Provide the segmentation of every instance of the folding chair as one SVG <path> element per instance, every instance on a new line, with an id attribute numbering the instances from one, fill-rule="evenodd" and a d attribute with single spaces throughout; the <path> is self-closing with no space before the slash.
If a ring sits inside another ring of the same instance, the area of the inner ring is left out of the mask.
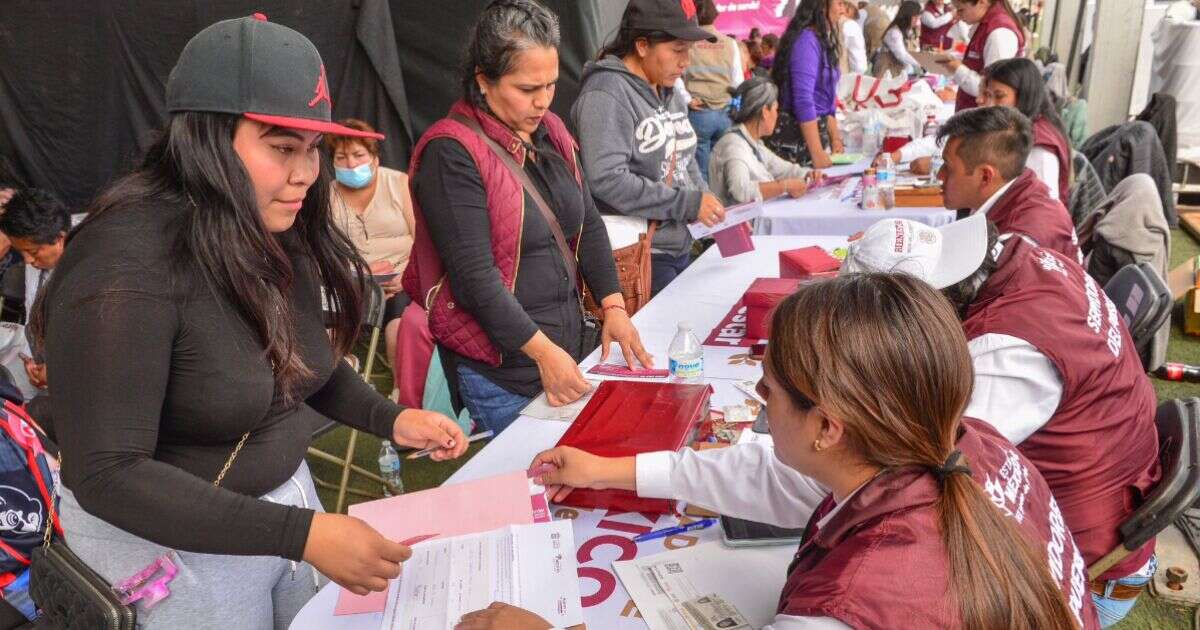
<path id="1" fill-rule="evenodd" d="M 1119 526 L 1121 544 L 1089 567 L 1089 578 L 1094 580 L 1159 533 L 1179 517 L 1200 498 L 1200 398 L 1165 401 L 1158 408 L 1155 419 L 1159 440 L 1159 457 L 1162 468 L 1162 476 L 1159 482 L 1148 494 L 1140 507 Z"/>
<path id="2" fill-rule="evenodd" d="M 353 463 L 359 434 L 357 430 L 351 429 L 344 456 L 339 457 L 311 446 L 307 449 L 309 455 L 331 462 L 341 468 L 340 481 L 336 484 L 313 478 L 316 485 L 338 491 L 334 512 L 342 513 L 344 506 L 347 493 L 374 498 L 380 497 L 382 493 L 371 493 L 349 488 L 350 473 L 353 472 L 379 484 L 381 488 L 386 483 L 382 477 Z M 365 381 L 370 384 L 383 324 L 384 304 L 384 294 L 382 289 L 377 283 L 371 282 L 368 289 L 365 324 L 371 328 L 367 355 L 361 374 Z M 315 429 L 313 435 L 314 440 L 340 426 L 337 422 L 328 421 Z"/>
<path id="3" fill-rule="evenodd" d="M 1170 290 L 1154 268 L 1148 263 L 1142 262 L 1124 266 L 1104 285 L 1104 291 L 1113 302 L 1130 332 L 1144 367 L 1148 370 L 1152 352 L 1152 343 L 1157 332 L 1169 320 L 1174 301 Z"/>

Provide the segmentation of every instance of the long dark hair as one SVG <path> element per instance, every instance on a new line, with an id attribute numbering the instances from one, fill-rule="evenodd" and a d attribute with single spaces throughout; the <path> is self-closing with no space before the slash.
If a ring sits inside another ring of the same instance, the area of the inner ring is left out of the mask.
<path id="1" fill-rule="evenodd" d="M 922 10 L 922 6 L 915 0 L 904 0 L 901 5 L 895 17 L 888 27 L 888 29 L 895 27 L 899 29 L 905 39 L 912 37 L 914 28 L 912 23 L 913 19 L 921 14 Z"/>
<path id="2" fill-rule="evenodd" d="M 1068 138 L 1063 125 L 1055 107 L 1054 101 L 1047 88 L 1044 80 L 1035 63 L 1025 58 L 1012 58 L 998 61 L 984 68 L 982 73 L 985 80 L 1002 83 L 1012 88 L 1017 94 L 1016 108 L 1032 122 L 1044 117 L 1064 138 Z"/>
<path id="3" fill-rule="evenodd" d="M 972 362 L 963 330 L 949 303 L 928 284 L 904 273 L 847 274 L 827 281 L 806 284 L 778 305 L 773 315 L 771 340 L 765 359 L 766 367 L 797 406 L 815 405 L 845 423 L 846 449 L 885 471 L 940 468 L 954 449 L 973 384 Z M 1019 530 L 1014 519 L 1000 513 L 978 481 L 965 474 L 950 474 L 941 481 L 941 495 L 935 503 L 952 589 L 948 595 L 957 607 L 962 629 L 1071 630 L 1076 626 L 1061 589 L 1049 571 L 1043 554 Z"/>
<path id="4" fill-rule="evenodd" d="M 828 18 L 830 6 L 839 0 L 801 0 L 781 39 L 771 71 L 771 79 L 779 88 L 784 109 L 791 111 L 793 98 L 791 93 L 790 72 L 791 58 L 796 41 L 804 29 L 812 29 L 820 42 L 825 53 L 830 71 L 839 66 L 840 40 L 835 25 L 831 24 Z"/>
<path id="5" fill-rule="evenodd" d="M 116 182 L 99 197 L 87 219 L 68 235 L 67 243 L 100 217 L 151 199 L 166 205 L 187 207 L 175 249 L 180 252 L 171 272 L 179 278 L 198 270 L 208 289 L 227 297 L 256 331 L 274 368 L 276 389 L 289 402 L 313 373 L 298 354 L 294 314 L 287 298 L 295 272 L 282 242 L 263 225 L 252 182 L 232 144 L 240 115 L 200 112 L 175 113 L 136 171 Z M 365 263 L 346 236 L 332 223 L 330 204 L 330 164 L 324 155 L 319 175 L 309 189 L 292 229 L 302 251 L 314 261 L 332 318 L 327 327 L 331 329 L 336 359 L 349 352 L 361 324 L 367 272 Z M 31 326 L 38 341 L 45 339 L 45 300 L 38 303 Z"/>
<path id="6" fill-rule="evenodd" d="M 1013 10 L 1009 0 L 990 0 L 990 6 L 1000 5 L 1005 12 L 1010 16 L 1019 29 L 1024 23 L 1014 10 Z M 978 4 L 981 0 L 961 0 L 961 2 L 974 6 Z"/>

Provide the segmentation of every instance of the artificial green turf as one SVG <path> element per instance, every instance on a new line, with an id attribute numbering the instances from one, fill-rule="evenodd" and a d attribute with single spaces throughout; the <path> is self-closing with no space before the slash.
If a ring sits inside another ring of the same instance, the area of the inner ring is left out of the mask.
<path id="1" fill-rule="evenodd" d="M 1141 630 L 1191 627 L 1193 609 L 1174 606 L 1144 595 L 1128 617 L 1116 627 L 1122 630 Z M 406 492 L 436 487 L 442 483 L 483 446 L 484 442 L 474 444 L 464 457 L 452 462 L 434 462 L 427 458 L 412 461 L 404 460 L 402 471 Z M 1173 317 L 1171 338 L 1167 360 L 1200 365 L 1200 339 L 1183 335 L 1182 329 L 1182 306 L 1178 303 Z M 1200 253 L 1200 244 L 1183 231 L 1177 229 L 1172 232 L 1171 268 Z M 381 442 L 372 436 L 360 433 L 354 461 L 360 466 L 373 471 L 378 470 L 377 458 Z M 1152 379 L 1160 400 L 1200 395 L 1200 384 L 1173 383 Z M 317 448 L 340 455 L 344 453 L 349 435 L 349 429 L 342 427 L 322 437 L 314 443 Z M 309 464 L 316 477 L 337 483 L 339 470 L 330 463 L 310 457 Z M 351 476 L 351 487 L 378 493 L 379 487 L 355 475 Z M 385 372 L 376 378 L 374 383 L 379 390 L 386 393 L 392 389 L 390 372 Z M 319 489 L 321 501 L 328 509 L 332 509 L 336 501 L 336 491 Z M 369 499 L 349 495 L 348 505 Z"/>

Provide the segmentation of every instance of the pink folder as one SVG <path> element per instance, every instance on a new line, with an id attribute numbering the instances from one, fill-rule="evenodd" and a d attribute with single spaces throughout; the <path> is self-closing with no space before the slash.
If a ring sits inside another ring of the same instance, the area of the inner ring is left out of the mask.
<path id="1" fill-rule="evenodd" d="M 531 524 L 535 522 L 532 509 L 530 484 L 525 470 L 507 474 L 354 505 L 349 508 L 349 514 L 363 520 L 389 539 L 399 541 L 428 534 L 446 537 L 483 532 L 514 524 Z M 386 592 L 373 593 L 366 596 L 359 596 L 342 589 L 333 614 L 342 615 L 384 611 L 386 604 Z"/>

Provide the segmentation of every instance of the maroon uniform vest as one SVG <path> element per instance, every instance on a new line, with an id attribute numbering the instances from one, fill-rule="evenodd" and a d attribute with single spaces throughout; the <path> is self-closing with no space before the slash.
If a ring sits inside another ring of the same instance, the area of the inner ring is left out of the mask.
<path id="1" fill-rule="evenodd" d="M 786 615 L 835 618 L 854 628 L 961 628 L 946 556 L 936 506 L 940 493 L 938 482 L 928 470 L 912 467 L 884 472 L 855 492 L 824 526 L 818 524 L 834 507 L 830 496 L 812 516 L 782 592 L 777 611 Z M 1065 599 L 1078 624 L 1086 630 L 1100 628 L 1088 589 L 1087 570 L 1048 486 L 1035 467 L 987 423 L 965 418 L 957 447 L 961 450 L 976 482 L 983 487 L 996 506 L 1014 522 L 1038 555 L 1046 559 L 1051 575 L 1059 582 Z"/>
<path id="2" fill-rule="evenodd" d="M 1155 418 L 1157 400 L 1128 332 L 1115 307 L 1097 283 L 1074 261 L 1046 248 L 1035 247 L 1019 237 L 1008 240 L 998 266 L 981 289 L 962 326 L 969 340 L 988 333 L 1008 335 L 1027 341 L 1052 362 L 1063 382 L 1060 403 L 1048 422 L 1019 445 L 1021 452 L 1033 462 L 1050 486 L 1087 563 L 1092 564 L 1119 544 L 1118 525 L 1130 515 L 1160 476 Z M 1131 574 L 1147 561 L 1154 548 L 1153 540 L 1102 576 L 1110 580 Z"/>
<path id="3" fill-rule="evenodd" d="M 1031 238 L 1039 245 L 1056 251 L 1077 262 L 1082 260 L 1073 223 L 1065 206 L 1058 200 L 1050 196 L 1048 188 L 1030 168 L 1025 170 L 987 212 L 987 219 L 994 223 L 1001 234 L 1011 233 L 1022 234 Z"/>
<path id="4" fill-rule="evenodd" d="M 1059 167 L 1058 176 L 1058 198 L 1065 208 L 1069 206 L 1069 195 L 1070 177 L 1073 166 L 1069 144 L 1063 134 L 1044 118 L 1039 116 L 1032 124 L 1033 140 L 1034 146 L 1041 147 L 1052 153 L 1058 160 Z"/>
<path id="5" fill-rule="evenodd" d="M 941 27 L 934 29 L 926 28 L 922 24 L 920 38 L 920 44 L 922 48 L 941 48 L 945 50 L 952 48 L 953 44 L 953 39 L 947 35 L 957 20 L 952 20 Z M 934 15 L 939 17 L 948 11 L 942 4 L 931 0 L 925 4 L 924 10 Z"/>
<path id="6" fill-rule="evenodd" d="M 1023 57 L 1025 41 L 1023 30 L 999 2 L 992 4 L 977 26 L 967 47 L 963 63 L 966 67 L 977 73 L 981 73 L 985 66 L 984 57 L 984 50 L 987 39 L 991 32 L 999 28 L 1006 28 L 1014 32 L 1018 40 L 1018 50 L 1015 57 Z M 956 112 L 977 106 L 976 98 L 967 93 L 960 88 L 957 95 Z"/>
<path id="7" fill-rule="evenodd" d="M 403 276 L 403 288 L 413 301 L 424 306 L 428 314 L 430 331 L 438 342 L 463 356 L 496 366 L 501 364 L 503 358 L 473 316 L 456 304 L 453 290 L 424 221 L 424 211 L 437 212 L 438 208 L 422 209 L 416 194 L 412 194 L 416 226 L 412 252 Z M 433 125 L 421 138 L 414 150 L 409 169 L 410 188 L 420 168 L 422 155 L 428 143 L 437 138 L 451 138 L 462 144 L 472 157 L 479 171 L 487 197 L 488 214 L 491 225 L 491 251 L 505 287 L 512 292 L 516 276 L 521 246 L 520 241 L 525 209 L 525 195 L 521 184 L 480 137 L 460 122 L 445 117 Z M 524 164 L 525 147 L 520 138 L 496 119 L 462 100 L 451 107 L 451 112 L 475 119 L 487 135 L 508 151 L 518 164 Z M 576 144 L 563 123 L 555 114 L 548 111 L 542 121 L 548 132 L 550 141 L 567 162 L 582 187 L 582 181 L 576 158 Z"/>

